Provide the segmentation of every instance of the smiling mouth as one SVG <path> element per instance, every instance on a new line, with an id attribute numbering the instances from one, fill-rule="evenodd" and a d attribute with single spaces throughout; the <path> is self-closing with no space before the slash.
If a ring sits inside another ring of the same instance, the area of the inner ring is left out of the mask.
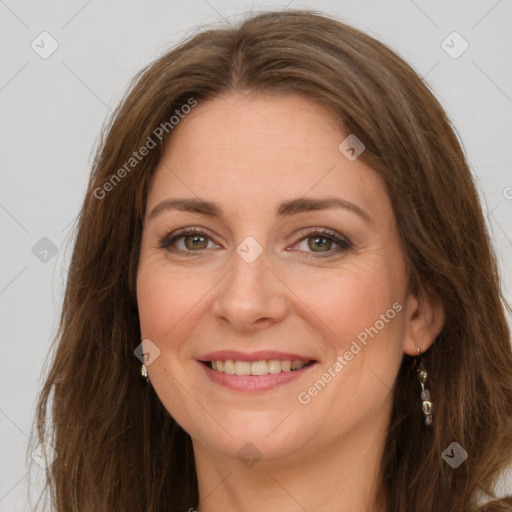
<path id="1" fill-rule="evenodd" d="M 232 375 L 246 375 L 261 376 L 271 374 L 275 374 L 293 372 L 299 370 L 312 364 L 315 361 L 283 360 L 240 361 L 232 360 L 218 360 L 214 361 L 202 361 L 208 368 L 217 372 Z"/>

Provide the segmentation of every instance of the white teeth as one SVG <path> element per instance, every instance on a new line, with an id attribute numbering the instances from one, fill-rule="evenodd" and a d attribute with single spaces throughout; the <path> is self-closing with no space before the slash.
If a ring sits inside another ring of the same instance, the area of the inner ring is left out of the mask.
<path id="1" fill-rule="evenodd" d="M 234 366 L 236 375 L 250 375 L 251 373 L 251 363 L 247 361 L 235 361 Z"/>
<path id="2" fill-rule="evenodd" d="M 270 360 L 268 363 L 268 372 L 272 374 L 275 373 L 280 373 L 282 369 L 282 365 L 281 361 L 277 360 Z"/>
<path id="3" fill-rule="evenodd" d="M 270 372 L 268 370 L 268 365 L 266 361 L 259 361 L 255 362 L 251 362 L 251 364 L 250 371 L 251 375 L 265 375 Z"/>
<path id="4" fill-rule="evenodd" d="M 234 361 L 230 360 L 226 360 L 225 362 L 224 360 L 224 365 L 223 372 L 227 374 L 235 374 L 235 368 Z"/>
<path id="5" fill-rule="evenodd" d="M 298 370 L 307 365 L 309 361 L 290 360 L 284 361 L 277 360 L 261 361 L 248 362 L 250 361 L 216 360 L 218 361 L 211 361 L 211 368 L 216 371 L 232 375 L 253 375 L 258 376 L 283 372 L 288 372 Z"/>

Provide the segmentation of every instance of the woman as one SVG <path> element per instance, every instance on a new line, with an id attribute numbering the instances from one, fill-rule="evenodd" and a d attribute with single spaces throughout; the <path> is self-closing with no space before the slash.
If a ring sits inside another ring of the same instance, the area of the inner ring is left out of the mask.
<path id="1" fill-rule="evenodd" d="M 48 471 L 55 510 L 214 511 L 218 510 L 433 511 L 512 510 L 512 499 L 499 499 L 493 491 L 498 478 L 512 459 L 512 353 L 495 260 L 468 165 L 444 111 L 416 73 L 387 47 L 349 26 L 309 11 L 257 14 L 237 27 L 200 32 L 143 70 L 108 127 L 97 156 L 79 222 L 55 356 L 38 408 L 39 440 L 51 439 L 58 456 Z"/>

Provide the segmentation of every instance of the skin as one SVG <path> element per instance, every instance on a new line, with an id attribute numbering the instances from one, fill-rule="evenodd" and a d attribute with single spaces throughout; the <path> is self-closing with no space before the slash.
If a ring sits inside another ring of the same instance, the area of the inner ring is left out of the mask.
<path id="1" fill-rule="evenodd" d="M 298 96 L 257 96 L 239 93 L 201 102 L 174 130 L 149 188 L 137 283 L 137 291 L 142 339 L 150 339 L 161 352 L 148 367 L 150 382 L 166 409 L 192 437 L 200 492 L 199 512 L 280 510 L 353 511 L 378 510 L 372 505 L 380 479 L 379 469 L 392 402 L 391 390 L 404 353 L 416 355 L 418 346 L 425 353 L 441 329 L 444 317 L 439 305 L 425 295 L 408 294 L 405 262 L 391 205 L 381 178 L 360 159 L 349 161 L 337 148 L 346 136 L 330 112 Z M 229 390 L 211 381 L 196 358 L 211 351 L 232 349 L 241 351 L 272 350 L 302 354 L 318 361 L 308 374 L 275 389 L 255 393 Z M 382 327 L 323 389 L 306 404 L 298 402 L 298 394 L 308 390 L 365 329 L 371 326 L 398 301 L 402 310 Z M 333 208 L 277 218 L 274 211 L 279 202 L 295 198 L 320 198 L 333 195 L 357 206 L 369 215 L 369 221 L 347 208 Z M 197 198 L 218 203 L 224 210 L 223 220 L 188 211 L 164 210 L 150 218 L 151 211 L 168 198 Z M 177 239 L 172 247 L 189 252 L 188 256 L 160 245 L 170 233 L 187 226 L 202 227 L 208 234 L 193 251 L 192 237 Z M 317 253 L 312 245 L 323 227 L 351 240 L 352 247 L 337 253 L 338 244 L 324 241 Z M 235 250 L 250 235 L 265 251 L 249 264 Z M 262 455 L 250 468 L 236 455 L 241 449 Z"/>

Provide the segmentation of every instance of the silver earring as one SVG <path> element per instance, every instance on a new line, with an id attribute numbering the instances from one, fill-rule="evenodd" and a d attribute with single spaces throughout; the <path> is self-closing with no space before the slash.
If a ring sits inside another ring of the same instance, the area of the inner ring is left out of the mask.
<path id="1" fill-rule="evenodd" d="M 421 401 L 421 408 L 424 415 L 424 421 L 426 426 L 431 426 L 433 421 L 432 416 L 432 405 L 430 393 L 428 389 L 425 386 L 428 376 L 423 360 L 423 357 L 420 349 L 416 347 L 418 351 L 418 355 L 416 359 L 416 369 L 417 377 L 421 387 L 420 399 Z"/>
<path id="2" fill-rule="evenodd" d="M 146 381 L 149 381 L 149 378 L 146 366 L 143 364 L 142 363 L 141 369 L 141 373 L 142 377 L 146 379 Z"/>

